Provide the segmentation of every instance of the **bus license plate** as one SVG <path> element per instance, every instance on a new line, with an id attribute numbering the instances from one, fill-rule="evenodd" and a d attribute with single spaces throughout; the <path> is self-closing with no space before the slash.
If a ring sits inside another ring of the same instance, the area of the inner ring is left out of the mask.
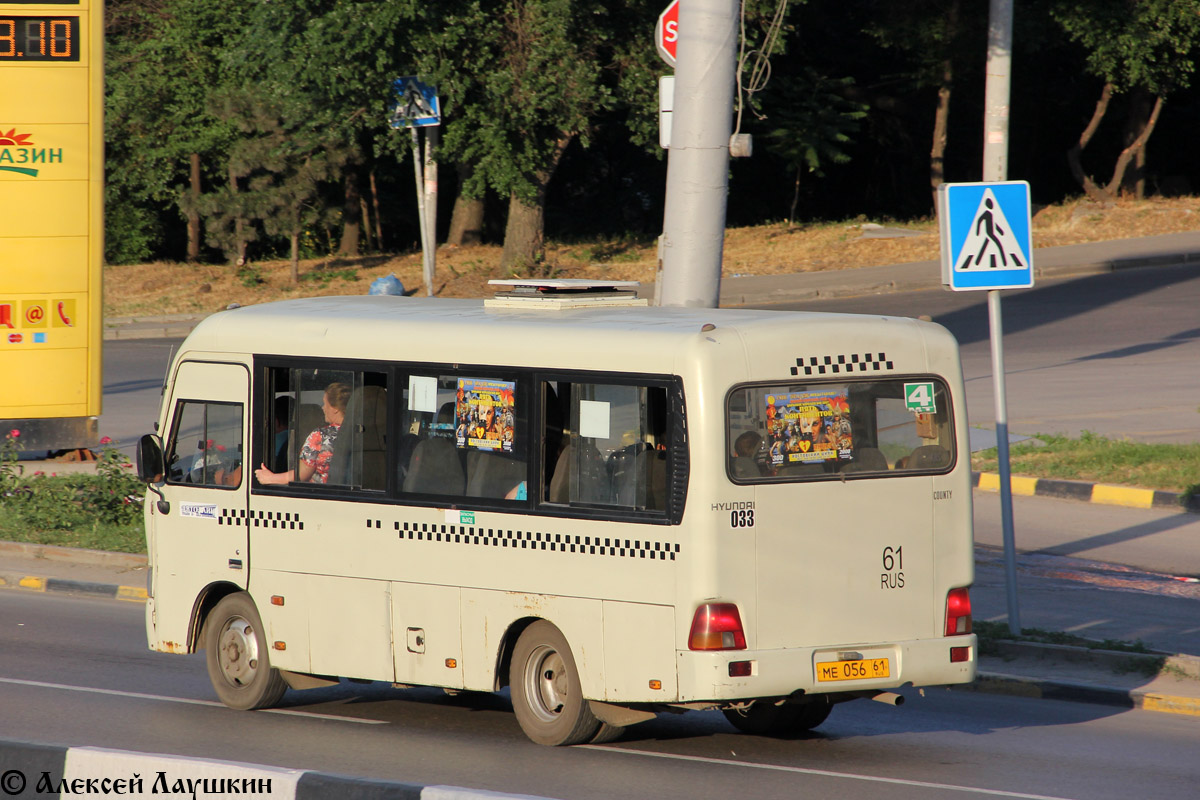
<path id="1" fill-rule="evenodd" d="M 871 659 L 848 661 L 820 662 L 816 664 L 818 682 L 885 678 L 890 677 L 890 663 L 888 658 L 875 658 Z"/>

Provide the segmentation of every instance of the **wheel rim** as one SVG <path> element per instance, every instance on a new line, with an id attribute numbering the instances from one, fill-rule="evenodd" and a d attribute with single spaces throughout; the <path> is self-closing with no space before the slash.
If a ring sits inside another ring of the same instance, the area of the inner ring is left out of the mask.
<path id="1" fill-rule="evenodd" d="M 222 675 L 229 684 L 236 687 L 246 687 L 252 683 L 257 672 L 259 662 L 258 641 L 255 632 L 247 620 L 239 616 L 235 616 L 226 621 L 222 629 L 218 646 L 218 660 Z"/>
<path id="2" fill-rule="evenodd" d="M 548 723 L 558 719 L 567 701 L 569 694 L 569 678 L 564 660 L 557 650 L 543 644 L 535 649 L 528 658 L 524 672 L 524 688 L 530 710 L 540 721 Z"/>

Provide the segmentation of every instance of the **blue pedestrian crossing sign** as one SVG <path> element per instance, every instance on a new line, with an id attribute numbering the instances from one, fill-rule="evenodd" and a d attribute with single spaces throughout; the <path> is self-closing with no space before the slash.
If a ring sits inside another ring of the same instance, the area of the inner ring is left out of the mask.
<path id="1" fill-rule="evenodd" d="M 440 103 L 436 88 L 418 80 L 416 76 L 407 76 L 394 80 L 392 107 L 389 123 L 392 128 L 415 127 L 428 127 L 440 125 Z"/>
<path id="2" fill-rule="evenodd" d="M 1026 288 L 1033 286 L 1030 196 L 1029 184 L 1023 180 L 1006 182 L 942 184 L 938 190 L 939 224 L 943 284 L 956 291 Z"/>

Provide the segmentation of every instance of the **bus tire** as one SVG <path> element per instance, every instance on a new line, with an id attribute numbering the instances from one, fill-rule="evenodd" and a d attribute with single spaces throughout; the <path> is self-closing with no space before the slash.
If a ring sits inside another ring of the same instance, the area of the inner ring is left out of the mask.
<path id="1" fill-rule="evenodd" d="M 518 638 L 511 661 L 510 680 L 512 702 L 518 722 L 528 738 L 537 743 L 552 746 L 571 745 L 591 741 L 600 729 L 601 723 L 592 713 L 588 703 L 583 697 L 576 665 L 565 638 L 555 626 L 543 619 L 530 625 Z"/>
<path id="2" fill-rule="evenodd" d="M 237 592 L 222 599 L 211 612 L 205 624 L 206 663 L 210 679 L 219 698 L 226 706 L 240 710 L 251 710 L 274 706 L 282 697 L 288 687 L 281 673 L 270 665 L 269 652 L 260 617 L 250 596 L 244 592 Z"/>
<path id="3" fill-rule="evenodd" d="M 600 727 L 590 740 L 589 744 L 603 744 L 612 742 L 618 740 L 624 733 L 627 727 L 623 726 L 614 725 L 605 722 L 601 722 Z"/>
<path id="4" fill-rule="evenodd" d="M 822 724 L 828 717 L 832 709 L 832 705 L 827 698 L 819 697 L 806 702 L 776 705 L 768 701 L 757 701 L 746 709 L 727 709 L 722 712 L 727 720 L 741 732 L 761 736 L 783 737 L 810 730 Z"/>

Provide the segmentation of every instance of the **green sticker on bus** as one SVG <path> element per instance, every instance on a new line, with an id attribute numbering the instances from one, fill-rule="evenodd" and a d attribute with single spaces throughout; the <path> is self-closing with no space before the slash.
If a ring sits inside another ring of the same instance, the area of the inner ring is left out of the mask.
<path id="1" fill-rule="evenodd" d="M 921 382 L 919 383 L 904 383 L 904 396 L 906 409 L 918 413 L 937 413 L 933 382 Z"/>
<path id="2" fill-rule="evenodd" d="M 463 525 L 475 525 L 475 516 L 474 512 L 464 512 L 459 513 L 459 523 Z"/>

